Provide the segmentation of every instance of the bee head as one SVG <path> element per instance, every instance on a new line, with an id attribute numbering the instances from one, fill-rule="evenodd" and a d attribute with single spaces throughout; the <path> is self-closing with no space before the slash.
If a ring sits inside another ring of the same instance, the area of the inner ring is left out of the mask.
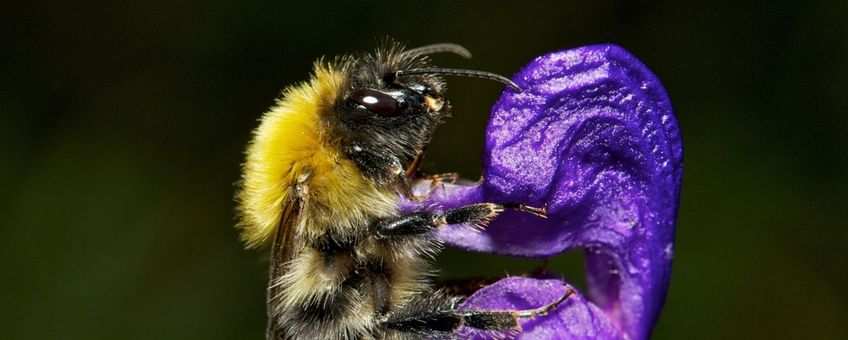
<path id="1" fill-rule="evenodd" d="M 387 179 L 391 177 L 390 171 L 397 171 L 398 167 L 412 161 L 426 146 L 435 127 L 449 114 L 450 106 L 444 95 L 445 90 L 444 75 L 472 76 L 500 81 L 518 89 L 516 85 L 503 76 L 480 71 L 449 69 L 431 67 L 427 56 L 432 53 L 449 52 L 470 58 L 470 53 L 463 47 L 453 44 L 438 44 L 405 50 L 400 45 L 392 44 L 373 53 L 346 60 L 343 67 L 347 74 L 346 86 L 336 99 L 332 115 L 334 134 L 345 153 L 354 160 L 363 172 L 370 177 L 378 179 Z"/>

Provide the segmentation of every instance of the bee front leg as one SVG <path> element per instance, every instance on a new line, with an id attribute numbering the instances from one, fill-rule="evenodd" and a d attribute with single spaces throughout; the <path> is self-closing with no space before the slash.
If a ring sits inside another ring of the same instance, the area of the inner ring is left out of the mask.
<path id="1" fill-rule="evenodd" d="M 363 175 L 375 183 L 383 185 L 384 184 L 393 183 L 401 179 L 405 182 L 405 173 L 400 160 L 396 157 L 377 150 L 356 144 L 353 144 L 344 148 L 343 151 L 348 158 L 354 161 Z"/>
<path id="2" fill-rule="evenodd" d="M 459 174 L 454 172 L 452 173 L 445 173 L 430 175 L 418 172 L 412 177 L 407 177 L 405 184 L 402 187 L 402 192 L 404 193 L 405 197 L 416 202 L 422 202 L 427 199 L 436 189 L 440 187 L 444 188 L 444 183 L 453 184 L 459 179 Z M 429 181 L 429 184 L 426 190 L 422 193 L 414 193 L 412 187 L 416 185 L 414 183 L 420 181 L 426 182 Z"/>

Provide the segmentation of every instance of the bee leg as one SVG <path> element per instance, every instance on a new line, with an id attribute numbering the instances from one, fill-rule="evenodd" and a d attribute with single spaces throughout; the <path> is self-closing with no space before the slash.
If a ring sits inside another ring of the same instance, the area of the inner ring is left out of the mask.
<path id="1" fill-rule="evenodd" d="M 556 301 L 547 305 L 538 308 L 526 310 L 502 311 L 483 311 L 479 310 L 463 311 L 458 311 L 463 317 L 466 326 L 477 329 L 486 330 L 520 329 L 519 320 L 531 318 L 548 314 L 564 302 L 575 293 L 574 289 L 568 286 L 565 293 Z"/>
<path id="2" fill-rule="evenodd" d="M 382 325 L 387 328 L 403 332 L 432 335 L 456 332 L 463 325 L 474 329 L 498 331 L 520 330 L 519 320 L 545 315 L 556 308 L 574 294 L 574 290 L 569 286 L 566 293 L 553 303 L 534 309 L 527 310 L 503 311 L 468 310 L 464 311 L 454 310 L 430 310 L 425 306 L 420 306 L 426 303 L 427 299 L 412 301 L 401 310 L 384 321 Z M 431 303 L 429 308 L 435 307 Z"/>
<path id="3" fill-rule="evenodd" d="M 512 209 L 533 214 L 545 218 L 547 213 L 546 207 L 538 208 L 521 204 L 513 204 L 479 203 L 455 208 L 442 213 L 423 211 L 417 212 L 407 215 L 386 219 L 375 224 L 375 231 L 379 237 L 386 237 L 410 235 L 420 235 L 447 224 L 471 224 L 481 228 L 505 209 Z"/>
<path id="4" fill-rule="evenodd" d="M 455 333 L 463 325 L 473 328 L 484 330 L 516 330 L 520 329 L 517 319 L 512 312 L 494 311 L 471 311 L 463 312 L 451 310 L 435 311 L 423 312 L 400 319 L 390 319 L 382 323 L 382 327 L 406 333 L 412 333 L 424 335 L 434 335 Z"/>
<path id="5" fill-rule="evenodd" d="M 400 319 L 390 319 L 382 323 L 382 327 L 406 333 L 413 333 L 425 335 L 448 334 L 452 333 L 459 329 L 463 324 L 463 319 L 461 315 L 451 311 L 438 311 L 434 312 L 430 312 L 413 315 L 408 318 Z"/>
<path id="6" fill-rule="evenodd" d="M 461 207 L 449 210 L 443 213 L 438 213 L 426 211 L 416 212 L 411 214 L 388 219 L 379 222 L 375 224 L 375 231 L 378 237 L 387 237 L 411 235 L 421 235 L 446 224 L 459 224 L 470 223 L 481 225 L 492 219 L 504 209 L 503 205 L 491 203 L 480 203 Z"/>
<path id="7" fill-rule="evenodd" d="M 343 148 L 343 151 L 347 157 L 354 161 L 362 173 L 371 180 L 377 183 L 389 183 L 405 177 L 405 173 L 400 160 L 396 157 L 389 155 L 355 144 Z"/>
<path id="8" fill-rule="evenodd" d="M 418 170 L 423 159 L 425 151 L 426 151 L 427 145 L 424 145 L 421 151 L 418 152 L 414 160 L 406 170 L 405 174 L 407 178 L 413 178 L 418 174 Z"/>
<path id="9" fill-rule="evenodd" d="M 411 187 L 412 183 L 406 184 L 403 189 L 406 197 L 417 202 L 421 202 L 429 198 L 429 197 L 437 188 L 442 187 L 444 183 L 454 184 L 459 178 L 459 174 L 454 172 L 431 175 L 427 175 L 419 172 L 414 175 L 414 177 L 408 177 L 412 181 L 419 181 L 417 180 L 430 181 L 429 186 L 425 192 L 419 194 L 413 193 Z"/>

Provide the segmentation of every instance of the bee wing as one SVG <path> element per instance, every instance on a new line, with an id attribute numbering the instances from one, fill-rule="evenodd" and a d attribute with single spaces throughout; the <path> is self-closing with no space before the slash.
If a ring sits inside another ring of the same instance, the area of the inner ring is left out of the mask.
<path id="1" fill-rule="evenodd" d="M 305 197 L 297 197 L 291 202 L 283 206 L 282 216 L 274 237 L 274 241 L 271 250 L 269 277 L 267 293 L 267 307 L 268 325 L 266 331 L 266 337 L 269 339 L 277 339 L 276 332 L 277 328 L 276 323 L 276 319 L 274 311 L 277 305 L 272 300 L 279 296 L 282 287 L 277 283 L 279 279 L 284 273 L 286 264 L 291 260 L 294 254 L 295 231 L 297 227 L 302 221 L 303 215 L 301 212 L 305 202 Z"/>
<path id="2" fill-rule="evenodd" d="M 273 244 L 271 248 L 270 269 L 269 273 L 271 282 L 280 276 L 283 272 L 285 264 L 293 257 L 293 248 L 294 234 L 296 227 L 300 222 L 301 216 L 301 208 L 303 205 L 302 199 L 297 198 L 292 202 L 284 206 L 281 219 L 280 224 L 276 231 Z"/>

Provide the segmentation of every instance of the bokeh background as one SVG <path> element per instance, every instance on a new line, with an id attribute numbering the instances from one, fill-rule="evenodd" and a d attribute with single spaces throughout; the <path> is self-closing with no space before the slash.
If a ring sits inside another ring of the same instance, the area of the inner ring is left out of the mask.
<path id="1" fill-rule="evenodd" d="M 798 1 L 586 1 L 530 2 L 496 5 L 489 1 L 329 2 L 146 1 L 142 2 L 7 1 L 0 3 L 0 292 L 0 339 L 261 339 L 263 334 L 266 255 L 243 249 L 233 228 L 233 196 L 243 149 L 258 118 L 285 85 L 305 79 L 314 58 L 371 49 L 381 37 L 392 36 L 413 46 L 446 41 L 466 45 L 476 56 L 470 61 L 446 55 L 434 56 L 439 65 L 487 70 L 510 75 L 536 56 L 556 50 L 604 42 L 619 43 L 643 60 L 663 81 L 676 108 L 685 141 L 685 169 L 672 280 L 665 309 L 655 330 L 655 339 L 848 338 L 848 85 L 848 1 Z M 477 179 L 487 113 L 502 88 L 496 83 L 454 78 L 450 82 L 455 116 L 438 131 L 424 167 L 432 171 L 456 171 Z M 445 277 L 516 274 L 532 270 L 539 262 L 449 251 L 438 258 Z M 578 252 L 553 259 L 552 268 L 581 283 L 582 257 Z"/>

